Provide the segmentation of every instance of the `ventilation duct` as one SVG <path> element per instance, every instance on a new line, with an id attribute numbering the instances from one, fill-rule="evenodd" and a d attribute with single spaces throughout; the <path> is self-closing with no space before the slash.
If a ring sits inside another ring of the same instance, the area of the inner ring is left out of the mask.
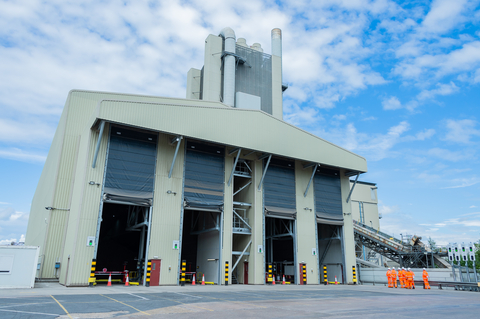
<path id="1" fill-rule="evenodd" d="M 221 31 L 220 36 L 222 36 L 224 40 L 224 51 L 223 55 L 224 59 L 224 66 L 223 64 L 224 71 L 223 94 L 223 103 L 229 106 L 234 107 L 235 97 L 235 66 L 236 38 L 234 31 L 231 28 L 227 27 Z"/>

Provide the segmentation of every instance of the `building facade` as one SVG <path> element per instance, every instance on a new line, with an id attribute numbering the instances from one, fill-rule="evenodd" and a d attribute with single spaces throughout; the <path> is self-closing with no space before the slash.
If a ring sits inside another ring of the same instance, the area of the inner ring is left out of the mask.
<path id="1" fill-rule="evenodd" d="M 33 200 L 25 244 L 40 246 L 38 278 L 56 278 L 66 286 L 88 286 L 93 260 L 96 260 L 96 271 L 131 271 L 132 280 L 145 284 L 147 275 L 146 261 L 152 261 L 150 285 L 174 285 L 179 283 L 181 262 L 185 261 L 187 275 L 205 276 L 205 280 L 217 284 L 225 284 L 225 262 L 229 263 L 229 283 L 264 284 L 269 282 L 266 272 L 271 268 L 275 279 L 284 277 L 292 283 L 304 284 L 304 268 L 307 284 L 323 283 L 323 265 L 327 266 L 330 281 L 336 276 L 341 283 L 353 283 L 352 268 L 356 264 L 351 200 L 351 177 L 367 171 L 366 159 L 283 121 L 282 93 L 286 88 L 282 83 L 281 30 L 272 29 L 272 55 L 265 54 L 259 44 L 247 45 L 245 39 L 236 39 L 234 31 L 226 27 L 218 36 L 211 35 L 206 38 L 204 67 L 188 71 L 186 99 L 74 90 L 69 94 Z"/>

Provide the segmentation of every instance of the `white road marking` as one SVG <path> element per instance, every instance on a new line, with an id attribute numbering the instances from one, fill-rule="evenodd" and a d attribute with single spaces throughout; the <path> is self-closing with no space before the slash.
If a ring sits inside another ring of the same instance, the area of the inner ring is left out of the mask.
<path id="1" fill-rule="evenodd" d="M 144 300 L 150 300 L 144 297 L 139 296 L 131 293 L 126 293 L 128 294 L 136 297 Z"/>
<path id="2" fill-rule="evenodd" d="M 0 311 L 11 312 L 21 313 L 32 314 L 46 315 L 51 316 L 55 316 L 57 317 L 62 315 L 60 314 L 56 314 L 42 313 L 34 312 L 20 311 L 12 310 L 0 309 Z"/>
<path id="3" fill-rule="evenodd" d="M 42 303 L 34 303 L 20 304 L 22 303 L 6 306 L 0 306 L 0 308 L 14 307 L 19 306 L 34 305 L 43 304 L 41 305 L 46 304 L 53 304 L 53 302 L 44 302 Z"/>
<path id="4" fill-rule="evenodd" d="M 186 294 L 174 292 L 176 294 L 182 295 L 186 296 L 191 297 L 202 299 L 204 297 L 200 297 Z"/>

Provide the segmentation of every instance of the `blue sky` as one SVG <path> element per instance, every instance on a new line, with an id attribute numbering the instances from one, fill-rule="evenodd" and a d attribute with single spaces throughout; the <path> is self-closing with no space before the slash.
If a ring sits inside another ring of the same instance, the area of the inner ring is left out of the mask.
<path id="1" fill-rule="evenodd" d="M 0 201 L 0 244 L 18 240 L 25 234 L 31 201 L 67 95 L 70 89 L 83 89 L 176 97 L 185 97 L 186 75 L 190 67 L 201 68 L 203 61 L 204 38 L 228 26 L 249 43 L 261 43 L 266 53 L 270 53 L 270 30 L 279 26 L 283 32 L 283 61 L 284 81 L 290 85 L 284 96 L 284 120 L 365 157 L 370 170 L 360 180 L 378 183 L 382 230 L 396 235 L 408 233 L 435 239 L 439 243 L 477 241 L 480 237 L 480 0 L 394 1 L 387 0 L 257 1 L 204 0 L 184 1 L 12 1 L 0 0 Z"/>

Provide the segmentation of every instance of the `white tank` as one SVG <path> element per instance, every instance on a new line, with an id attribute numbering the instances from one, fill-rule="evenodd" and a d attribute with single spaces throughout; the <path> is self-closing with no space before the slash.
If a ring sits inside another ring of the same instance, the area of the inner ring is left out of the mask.
<path id="1" fill-rule="evenodd" d="M 260 52 L 263 52 L 263 49 L 261 48 L 261 44 L 257 43 L 253 43 L 253 46 L 252 44 L 251 48 Z"/>
<path id="2" fill-rule="evenodd" d="M 237 45 L 239 45 L 245 47 L 249 47 L 246 42 L 246 39 L 244 38 L 238 38 L 237 41 Z"/>

